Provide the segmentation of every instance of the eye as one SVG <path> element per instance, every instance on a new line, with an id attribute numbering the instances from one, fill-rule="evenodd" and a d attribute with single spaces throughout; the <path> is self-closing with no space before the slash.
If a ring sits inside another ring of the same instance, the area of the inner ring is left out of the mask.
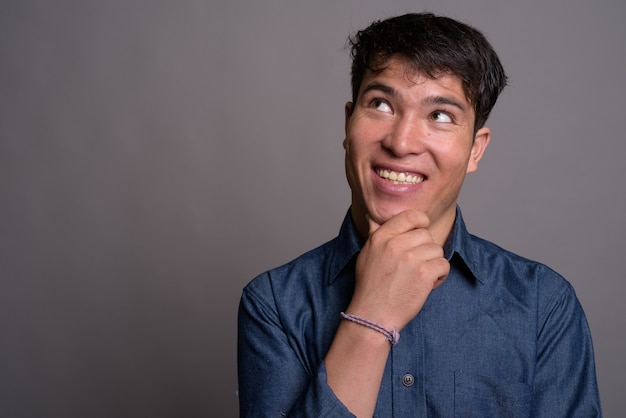
<path id="1" fill-rule="evenodd" d="M 377 110 L 386 113 L 392 113 L 392 111 L 391 107 L 387 101 L 380 99 L 374 99 L 371 103 L 372 107 Z"/>
<path id="2" fill-rule="evenodd" d="M 436 122 L 443 123 L 450 123 L 453 121 L 451 116 L 448 113 L 440 111 L 436 111 L 431 114 L 431 119 Z"/>

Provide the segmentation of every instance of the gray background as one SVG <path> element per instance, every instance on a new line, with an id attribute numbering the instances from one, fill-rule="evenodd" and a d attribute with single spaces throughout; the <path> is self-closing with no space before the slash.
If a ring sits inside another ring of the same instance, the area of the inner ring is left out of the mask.
<path id="1" fill-rule="evenodd" d="M 626 95 L 623 70 L 626 66 L 626 4 L 622 0 L 556 1 L 443 0 L 433 1 L 250 1 L 154 0 L 67 1 L 0 0 L 0 417 L 236 417 L 236 311 L 241 288 L 255 275 L 335 236 L 350 199 L 342 168 L 343 105 L 349 98 L 349 61 L 343 45 L 348 34 L 375 19 L 409 11 L 429 10 L 459 18 L 483 30 L 494 44 L 511 79 L 492 116 L 493 140 L 479 171 L 468 178 L 460 201 L 470 230 L 516 252 L 551 265 L 573 283 L 587 313 L 595 343 L 599 382 L 606 417 L 618 417 L 626 408 L 624 272 L 621 268 L 626 232 L 624 102 Z"/>

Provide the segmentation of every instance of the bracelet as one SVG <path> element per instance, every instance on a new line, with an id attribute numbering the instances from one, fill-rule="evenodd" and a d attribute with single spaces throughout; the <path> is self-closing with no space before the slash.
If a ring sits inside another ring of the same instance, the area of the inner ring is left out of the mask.
<path id="1" fill-rule="evenodd" d="M 341 312 L 341 316 L 342 318 L 356 323 L 367 327 L 371 329 L 381 333 L 386 337 L 386 341 L 389 341 L 392 346 L 398 343 L 400 336 L 399 332 L 396 331 L 395 327 L 390 330 L 386 328 L 381 325 L 358 316 Z"/>

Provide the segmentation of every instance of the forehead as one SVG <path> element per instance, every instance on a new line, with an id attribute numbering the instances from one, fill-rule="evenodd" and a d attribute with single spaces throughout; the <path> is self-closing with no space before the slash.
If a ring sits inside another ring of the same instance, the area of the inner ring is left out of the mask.
<path id="1" fill-rule="evenodd" d="M 432 86 L 433 82 L 448 93 L 453 95 L 469 104 L 471 103 L 464 87 L 462 79 L 458 76 L 449 72 L 443 70 L 433 73 L 429 73 L 418 68 L 415 63 L 411 60 L 402 56 L 394 55 L 384 61 L 375 63 L 366 70 L 359 91 L 359 96 L 373 83 L 377 83 L 381 82 L 394 84 L 394 88 L 398 89 L 401 94 L 404 91 L 414 89 L 424 85 L 428 85 Z"/>

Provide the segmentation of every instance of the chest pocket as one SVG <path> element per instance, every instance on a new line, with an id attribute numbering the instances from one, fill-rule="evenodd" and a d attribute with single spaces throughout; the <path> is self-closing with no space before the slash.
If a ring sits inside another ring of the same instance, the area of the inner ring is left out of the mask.
<path id="1" fill-rule="evenodd" d="M 508 418 L 529 417 L 531 404 L 531 390 L 529 385 L 522 383 L 512 383 L 473 373 L 456 371 L 455 376 L 454 408 L 456 418 L 477 418 L 504 417 Z"/>

